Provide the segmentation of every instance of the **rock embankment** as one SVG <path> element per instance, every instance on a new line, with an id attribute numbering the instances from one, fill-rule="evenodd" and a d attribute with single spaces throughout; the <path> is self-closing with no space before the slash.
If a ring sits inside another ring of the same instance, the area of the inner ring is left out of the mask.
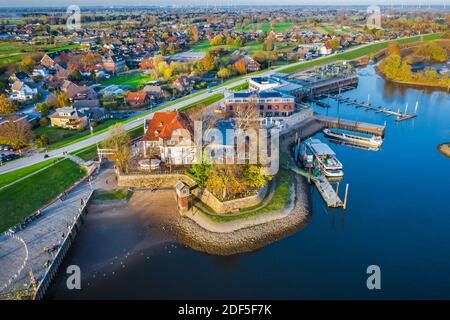
<path id="1" fill-rule="evenodd" d="M 288 208 L 291 211 L 282 218 L 268 222 L 226 233 L 208 231 L 190 218 L 181 216 L 172 224 L 172 231 L 177 239 L 182 243 L 194 249 L 212 254 L 223 255 L 229 255 L 257 250 L 257 249 L 288 236 L 297 231 L 305 226 L 309 218 L 310 206 L 310 197 L 308 185 L 304 178 L 300 177 L 296 177 L 294 186 L 295 194 L 293 197 L 294 204 Z"/>

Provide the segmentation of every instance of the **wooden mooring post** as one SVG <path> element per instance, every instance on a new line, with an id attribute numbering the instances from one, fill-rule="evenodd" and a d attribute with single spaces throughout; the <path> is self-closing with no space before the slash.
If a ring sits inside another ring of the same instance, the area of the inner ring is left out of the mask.
<path id="1" fill-rule="evenodd" d="M 349 184 L 346 184 L 345 194 L 344 199 L 343 208 L 346 209 L 347 201 L 348 192 Z"/>

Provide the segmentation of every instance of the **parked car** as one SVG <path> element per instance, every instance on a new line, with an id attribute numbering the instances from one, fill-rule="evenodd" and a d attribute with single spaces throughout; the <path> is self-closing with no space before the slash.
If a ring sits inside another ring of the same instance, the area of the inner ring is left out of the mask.
<path id="1" fill-rule="evenodd" d="M 0 161 L 3 162 L 11 161 L 16 159 L 20 158 L 20 155 L 16 154 L 3 154 L 1 155 L 0 156 Z"/>
<path id="2" fill-rule="evenodd" d="M 0 145 L 0 150 L 7 151 L 11 151 L 13 148 L 11 146 L 7 145 Z"/>

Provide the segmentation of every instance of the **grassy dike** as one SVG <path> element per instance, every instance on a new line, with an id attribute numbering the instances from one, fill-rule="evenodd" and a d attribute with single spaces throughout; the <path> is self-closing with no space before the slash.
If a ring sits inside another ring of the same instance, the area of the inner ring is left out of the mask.
<path id="1" fill-rule="evenodd" d="M 58 161 L 60 159 L 50 159 L 45 161 L 37 163 L 36 164 L 19 169 L 0 175 L 0 188 L 5 186 L 15 181 L 44 168 Z"/>
<path id="2" fill-rule="evenodd" d="M 75 163 L 68 159 L 66 159 L 44 170 L 22 180 L 6 188 L 0 190 L 0 233 L 21 221 L 49 202 L 77 181 L 86 175 L 86 171 Z"/>

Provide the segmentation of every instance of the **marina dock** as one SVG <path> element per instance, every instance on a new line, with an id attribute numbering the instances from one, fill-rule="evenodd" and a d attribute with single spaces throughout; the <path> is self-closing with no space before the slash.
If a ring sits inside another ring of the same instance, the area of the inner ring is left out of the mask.
<path id="1" fill-rule="evenodd" d="M 301 168 L 289 160 L 284 163 L 283 167 L 307 178 L 310 183 L 312 181 L 318 190 L 328 207 L 335 208 L 345 208 L 346 205 L 345 200 L 343 201 L 340 199 L 337 193 L 337 190 L 335 191 L 331 183 L 327 179 L 326 177 L 322 176 L 313 175 L 313 174 Z"/>
<path id="2" fill-rule="evenodd" d="M 336 128 L 358 132 L 375 135 L 379 136 L 384 137 L 385 131 L 385 125 L 380 125 L 369 123 L 356 121 L 324 116 L 320 115 L 315 115 L 316 119 L 325 127 L 330 128 Z"/>
<path id="3" fill-rule="evenodd" d="M 371 110 L 377 113 L 382 113 L 388 116 L 395 116 L 397 121 L 401 121 L 410 119 L 416 117 L 417 105 L 416 106 L 416 111 L 412 114 L 406 114 L 407 107 L 404 112 L 399 111 L 394 111 L 390 108 L 384 107 L 378 107 L 374 106 L 368 102 L 368 103 L 363 102 L 359 102 L 355 99 L 345 98 L 339 95 L 328 95 L 328 97 L 342 103 L 355 106 L 357 108 L 363 108 L 367 110 Z"/>
<path id="4" fill-rule="evenodd" d="M 328 207 L 336 208 L 340 207 L 344 207 L 344 203 L 339 197 L 337 193 L 334 189 L 331 184 L 324 176 L 320 176 L 318 179 L 314 179 L 313 181 L 322 196 Z"/>

